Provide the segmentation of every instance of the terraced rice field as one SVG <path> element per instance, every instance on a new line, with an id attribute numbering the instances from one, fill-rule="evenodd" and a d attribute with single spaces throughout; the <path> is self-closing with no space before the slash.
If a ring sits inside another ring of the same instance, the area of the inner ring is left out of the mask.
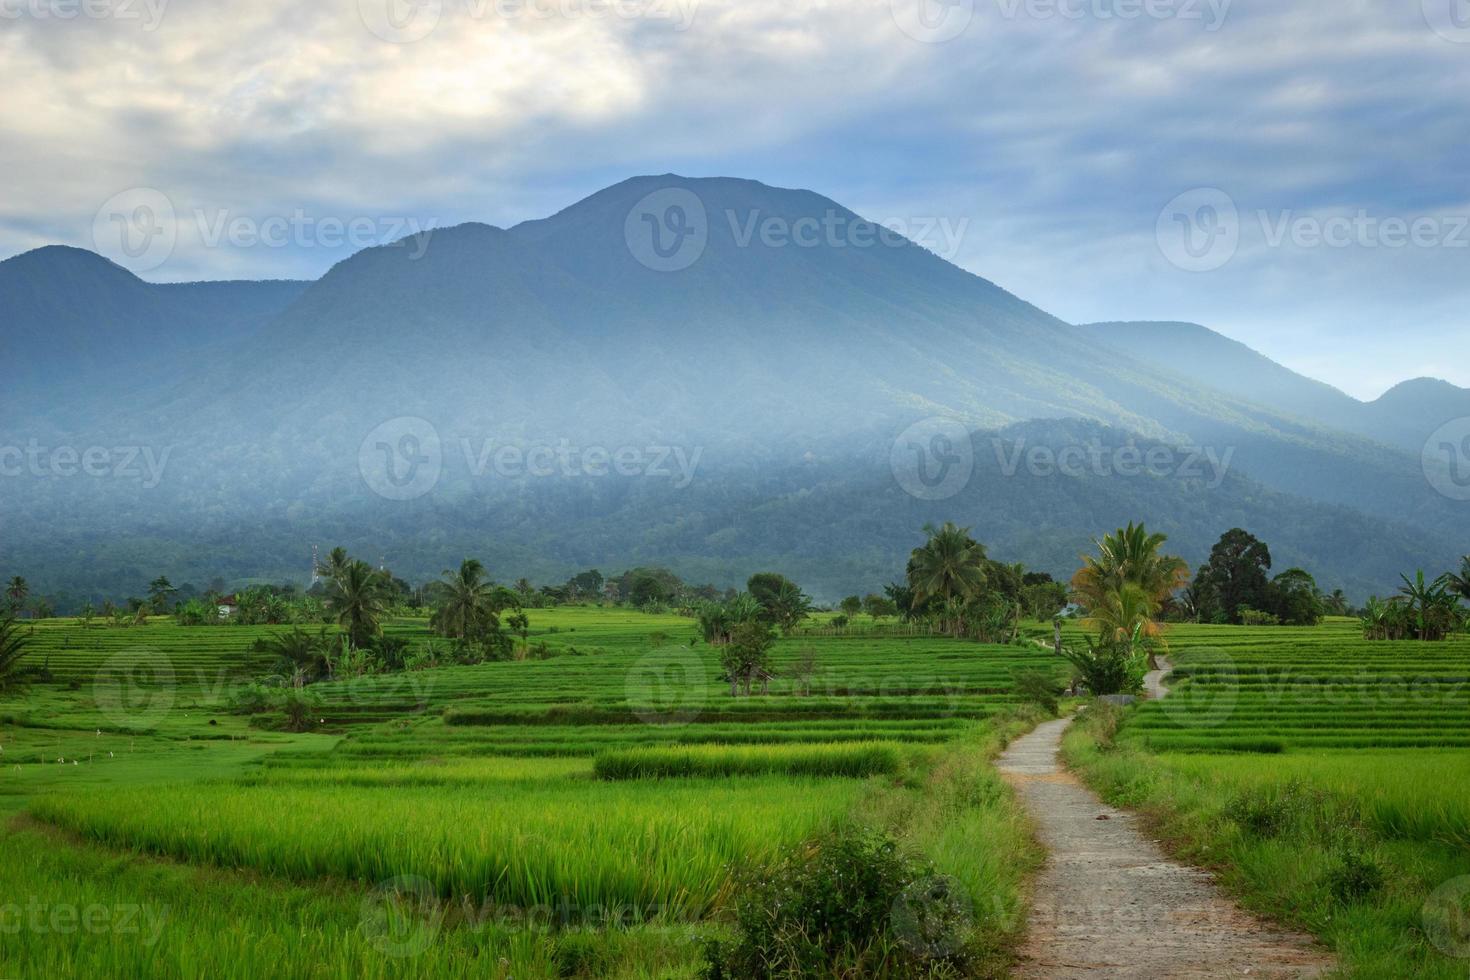
<path id="1" fill-rule="evenodd" d="M 938 637 L 816 636 L 784 639 L 775 655 L 778 677 L 764 695 L 734 699 L 688 619 L 603 609 L 532 610 L 531 643 L 545 643 L 549 657 L 316 684 L 326 703 L 309 734 L 289 735 L 257 730 L 224 708 L 239 684 L 272 668 L 248 651 L 271 628 L 179 627 L 161 619 L 125 630 L 58 622 L 37 627 L 37 647 L 56 680 L 29 693 L 0 726 L 0 808 L 19 815 L 18 859 L 0 872 L 0 887 L 10 892 L 74 896 L 69 869 L 118 856 L 116 880 L 128 895 L 177 895 L 177 887 L 155 888 L 149 861 L 192 884 L 191 911 L 143 952 L 116 937 L 47 942 L 36 937 L 0 949 L 0 974 L 53 976 L 59 962 L 93 976 L 132 976 L 145 960 L 151 975 L 192 976 L 206 963 L 219 975 L 693 977 L 705 938 L 718 933 L 734 869 L 759 866 L 824 828 L 855 821 L 888 828 L 988 902 L 975 915 L 976 946 L 1000 964 L 1022 923 L 1014 910 L 1035 852 L 1013 802 L 986 763 L 1016 708 L 1010 671 L 1045 655 L 1036 648 L 979 646 Z M 282 936 L 265 914 L 242 911 L 232 898 L 251 891 L 293 903 L 334 941 L 316 952 L 331 969 L 278 957 Z M 807 645 L 817 650 L 818 669 L 806 694 L 786 672 Z M 434 642 L 424 621 L 404 620 L 388 628 L 413 643 Z M 425 913 L 434 926 L 425 947 L 397 957 L 400 934 L 421 935 Z M 35 857 L 59 831 L 75 860 Z M 218 915 L 239 917 L 218 943 L 206 937 Z M 535 931 L 513 922 L 540 915 Z"/>
<path id="2" fill-rule="evenodd" d="M 1355 624 L 1342 619 L 1317 628 L 1175 627 L 1169 635 L 1177 696 L 1142 708 L 1129 722 L 1124 737 L 1156 751 L 1227 751 L 1276 752 L 1313 748 L 1334 749 L 1470 747 L 1470 638 L 1434 643 L 1364 641 Z"/>
<path id="3" fill-rule="evenodd" d="M 1345 976 L 1462 978 L 1470 971 L 1470 639 L 1445 643 L 1367 642 L 1349 621 L 1331 621 L 1319 628 L 1175 627 L 1170 633 L 1174 694 L 1116 717 L 1099 714 L 1068 738 L 1066 756 L 1111 803 L 1143 809 L 1183 858 L 1221 870 L 1222 881 L 1251 909 L 1314 933 L 1337 955 Z"/>

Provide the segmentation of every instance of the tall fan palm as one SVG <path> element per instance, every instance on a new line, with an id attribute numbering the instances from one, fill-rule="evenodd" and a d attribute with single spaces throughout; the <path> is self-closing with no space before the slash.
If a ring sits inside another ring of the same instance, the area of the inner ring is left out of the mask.
<path id="1" fill-rule="evenodd" d="M 961 528 L 949 521 L 939 528 L 927 524 L 924 529 L 929 539 L 912 553 L 907 568 L 908 583 L 918 604 L 934 600 L 947 607 L 952 605 L 951 600 L 969 600 L 985 588 L 987 555 L 984 546 L 970 537 L 970 528 Z M 959 624 L 946 612 L 947 629 L 955 630 Z"/>
<path id="2" fill-rule="evenodd" d="M 29 638 L 22 634 L 16 620 L 10 616 L 0 618 L 0 693 L 10 693 L 23 687 L 29 670 L 21 664 L 21 659 L 26 655 Z"/>
<path id="3" fill-rule="evenodd" d="M 328 602 L 337 622 L 345 629 L 353 647 L 366 647 L 381 631 L 380 621 L 387 609 L 387 591 L 383 577 L 363 561 L 350 561 L 343 569 L 340 577 L 333 579 L 328 591 Z"/>

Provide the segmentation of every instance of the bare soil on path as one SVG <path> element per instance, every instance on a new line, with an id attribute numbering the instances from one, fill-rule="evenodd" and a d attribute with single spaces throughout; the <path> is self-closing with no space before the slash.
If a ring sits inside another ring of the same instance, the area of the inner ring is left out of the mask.
<path id="1" fill-rule="evenodd" d="M 1028 936 L 1016 976 L 1030 978 L 1317 977 L 1332 968 L 1332 960 L 1312 939 L 1265 923 L 1245 913 L 1220 892 L 1207 872 L 1175 862 L 1147 835 L 1136 815 L 1108 806 L 1062 767 L 1059 757 L 1061 739 L 1072 718 L 1048 722 L 1013 743 L 999 759 L 998 768 L 1011 781 L 1038 828 L 1038 836 L 1050 855 L 1034 886 Z M 1146 687 L 1154 697 L 1168 693 L 1161 682 L 1164 671 L 1151 672 Z"/>

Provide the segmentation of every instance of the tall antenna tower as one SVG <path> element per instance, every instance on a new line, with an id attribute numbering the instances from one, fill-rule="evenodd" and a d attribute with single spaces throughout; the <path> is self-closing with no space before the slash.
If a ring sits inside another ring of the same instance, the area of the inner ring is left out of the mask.
<path id="1" fill-rule="evenodd" d="M 319 572 L 320 566 L 318 546 L 313 543 L 312 548 L 311 570 L 309 588 L 317 584 L 320 579 Z"/>

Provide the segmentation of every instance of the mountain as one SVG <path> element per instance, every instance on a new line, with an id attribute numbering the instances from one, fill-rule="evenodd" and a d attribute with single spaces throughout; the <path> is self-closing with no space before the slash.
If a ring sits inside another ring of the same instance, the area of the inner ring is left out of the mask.
<path id="1" fill-rule="evenodd" d="M 1470 418 L 1470 389 L 1464 389 L 1439 379 L 1421 378 L 1400 383 L 1365 407 L 1371 421 L 1369 430 L 1376 432 L 1383 441 L 1417 450 L 1423 447 L 1425 439 L 1437 429 L 1452 420 Z"/>
<path id="2" fill-rule="evenodd" d="M 827 597 L 893 576 L 924 519 L 964 519 L 1014 549 L 1008 556 L 1064 571 L 1091 536 L 1131 517 L 1168 525 L 1190 549 L 1207 550 L 1226 515 L 1280 531 L 1282 552 L 1315 561 L 1325 583 L 1386 589 L 1416 553 L 1429 565 L 1451 560 L 1459 511 L 1426 483 L 1416 456 L 1249 396 L 1116 348 L 1103 330 L 1071 325 L 815 193 L 732 179 L 661 176 L 625 180 L 550 217 L 506 229 L 468 223 L 353 254 L 316 282 L 216 291 L 217 305 L 148 306 L 171 292 L 67 256 L 98 279 L 81 311 L 56 297 L 57 280 L 0 275 L 0 304 L 20 294 L 38 311 L 18 333 L 35 350 L 49 316 L 65 337 L 100 326 L 151 345 L 153 360 L 176 366 L 140 392 L 78 400 L 65 410 L 31 399 L 0 418 L 0 446 L 45 430 L 57 444 L 135 449 L 159 462 L 153 479 L 22 479 L 0 504 L 0 565 L 72 570 L 77 590 L 159 574 L 280 575 L 300 569 L 310 542 L 378 549 L 401 574 L 430 577 L 469 552 L 497 558 L 497 571 L 558 576 L 578 566 L 661 561 L 728 584 L 767 562 L 806 570 Z M 969 484 L 962 495 L 922 505 L 895 482 L 891 460 L 910 448 L 909 426 L 930 418 L 948 419 L 950 446 L 1045 419 L 1052 452 L 1117 454 L 1131 446 L 1197 447 L 1222 463 L 1219 481 L 1096 473 Z M 27 369 L 45 382 L 66 369 L 41 358 Z M 194 335 L 210 337 L 209 357 L 195 355 Z"/>
<path id="3" fill-rule="evenodd" d="M 292 303 L 308 285 L 301 282 L 209 282 L 178 284 L 150 284 L 92 251 L 51 245 L 0 262 L 0 292 L 6 317 L 0 323 L 0 362 L 7 364 L 7 383 L 0 395 L 0 410 L 20 411 L 11 400 L 39 392 L 67 401 L 63 408 L 77 408 L 77 400 L 90 402 L 100 386 L 114 395 L 159 383 L 195 367 L 186 359 L 206 357 L 220 345 L 244 340 Z"/>
<path id="4" fill-rule="evenodd" d="M 1357 434 L 1417 455 L 1431 433 L 1452 419 L 1470 417 L 1470 391 L 1439 380 L 1425 378 L 1404 382 L 1373 402 L 1364 403 L 1331 386 L 1293 372 L 1243 344 L 1197 324 L 1170 322 L 1112 322 L 1086 325 L 1086 329 L 1096 331 L 1108 344 L 1137 359 L 1283 414 L 1310 420 L 1323 426 Z"/>

